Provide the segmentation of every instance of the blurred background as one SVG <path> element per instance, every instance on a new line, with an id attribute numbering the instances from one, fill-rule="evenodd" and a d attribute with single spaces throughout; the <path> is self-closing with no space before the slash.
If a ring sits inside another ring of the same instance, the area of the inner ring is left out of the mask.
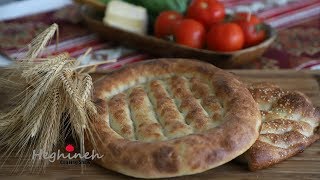
<path id="1" fill-rule="evenodd" d="M 93 52 L 86 58 L 92 62 L 103 61 L 109 59 L 117 59 L 117 62 L 105 66 L 104 69 L 111 69 L 120 67 L 125 64 L 144 60 L 155 56 L 145 52 L 103 40 L 93 32 L 89 30 L 87 26 L 83 21 L 79 12 L 80 5 L 71 0 L 0 0 L 0 66 L 5 66 L 18 57 L 26 51 L 26 46 L 35 36 L 53 23 L 59 24 L 59 46 L 56 52 L 54 40 L 44 55 L 49 54 L 67 51 L 74 57 L 78 57 L 84 53 L 88 48 L 92 48 Z M 248 9 L 259 17 L 265 22 L 275 28 L 278 34 L 277 38 L 264 54 L 253 62 L 240 68 L 253 69 L 320 69 L 320 0 L 231 0 L 220 0 L 226 8 L 227 12 L 239 11 Z M 102 2 L 104 0 L 96 0 Z"/>

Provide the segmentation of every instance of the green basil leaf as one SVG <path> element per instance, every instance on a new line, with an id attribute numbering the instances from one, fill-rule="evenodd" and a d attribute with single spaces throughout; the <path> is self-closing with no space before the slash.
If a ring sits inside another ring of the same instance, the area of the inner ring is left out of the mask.
<path id="1" fill-rule="evenodd" d="M 186 11 L 189 1 L 190 0 L 124 0 L 130 3 L 142 6 L 146 8 L 150 14 L 154 15 L 158 15 L 161 12 L 167 10 L 173 10 L 183 13 Z"/>
<path id="2" fill-rule="evenodd" d="M 160 12 L 167 10 L 173 10 L 182 13 L 184 13 L 186 10 L 190 0 L 122 0 L 124 1 L 133 4 L 141 6 L 146 8 L 149 14 L 153 16 L 157 16 Z M 106 4 L 110 2 L 112 0 L 98 0 L 101 2 Z"/>
<path id="3" fill-rule="evenodd" d="M 98 0 L 101 2 L 105 4 L 107 4 L 112 0 Z"/>

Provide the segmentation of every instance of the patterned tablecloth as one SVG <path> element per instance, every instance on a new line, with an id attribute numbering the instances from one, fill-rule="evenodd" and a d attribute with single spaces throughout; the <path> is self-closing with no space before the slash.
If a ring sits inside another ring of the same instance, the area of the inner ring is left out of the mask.
<path id="1" fill-rule="evenodd" d="M 320 0 L 222 0 L 229 12 L 236 11 L 246 11 L 249 9 L 255 13 L 265 21 L 277 29 L 278 33 L 277 39 L 261 58 L 257 59 L 254 64 L 249 64 L 246 68 L 269 69 L 320 69 Z M 119 46 L 114 45 L 109 42 L 105 42 L 82 25 L 77 5 L 71 5 L 58 10 L 34 15 L 12 20 L 4 21 L 0 22 L 0 51 L 13 59 L 18 57 L 26 51 L 26 44 L 40 32 L 54 22 L 59 24 L 59 48 L 55 49 L 54 40 L 48 48 L 44 55 L 66 51 L 75 57 L 82 55 L 90 46 L 93 50 L 92 54 L 86 57 L 86 61 L 94 62 L 117 58 L 117 62 L 101 67 L 103 69 L 111 69 L 120 67 L 125 64 L 142 60 L 152 57 L 145 53 L 136 51 Z"/>

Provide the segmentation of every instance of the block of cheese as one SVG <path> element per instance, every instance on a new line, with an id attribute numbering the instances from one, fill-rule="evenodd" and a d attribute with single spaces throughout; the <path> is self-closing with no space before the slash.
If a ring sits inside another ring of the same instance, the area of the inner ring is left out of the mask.
<path id="1" fill-rule="evenodd" d="M 146 34 L 147 30 L 147 12 L 145 8 L 127 3 L 120 0 L 113 0 L 108 3 L 105 13 L 105 18 L 104 16 L 103 22 L 107 25 L 118 28 L 128 31 L 140 34 Z"/>

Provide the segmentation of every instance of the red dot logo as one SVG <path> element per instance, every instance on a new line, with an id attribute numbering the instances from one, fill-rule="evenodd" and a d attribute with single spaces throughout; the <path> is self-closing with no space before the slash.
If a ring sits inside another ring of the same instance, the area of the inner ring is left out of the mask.
<path id="1" fill-rule="evenodd" d="M 65 148 L 67 152 L 69 152 L 70 153 L 74 151 L 74 146 L 70 144 L 68 144 Z"/>

